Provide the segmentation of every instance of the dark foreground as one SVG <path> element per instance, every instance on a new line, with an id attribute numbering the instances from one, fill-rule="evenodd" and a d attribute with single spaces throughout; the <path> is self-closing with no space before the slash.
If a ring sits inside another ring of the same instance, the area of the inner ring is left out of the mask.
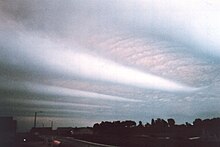
<path id="1" fill-rule="evenodd" d="M 14 147 L 120 147 L 172 147 L 220 147 L 220 141 L 216 140 L 206 140 L 196 137 L 189 139 L 179 138 L 157 137 L 152 137 L 143 135 L 141 136 L 109 136 L 100 136 L 89 135 L 85 136 L 79 136 L 77 137 L 82 139 L 76 139 L 72 137 L 60 137 L 56 136 L 56 137 L 49 136 L 45 137 L 45 136 L 38 140 L 32 140 L 25 142 L 17 142 Z"/>
<path id="2" fill-rule="evenodd" d="M 51 127 L 34 127 L 27 133 L 20 134 L 18 133 L 14 136 L 15 132 L 14 130 L 6 132 L 3 126 L 2 128 L 2 132 L 0 135 L 0 147 L 44 147 L 48 146 L 59 147 L 110 147 L 114 146 L 127 147 L 220 147 L 220 118 L 206 119 L 205 120 L 197 119 L 192 124 L 188 123 L 179 125 L 175 124 L 175 120 L 171 118 L 166 121 L 158 118 L 157 120 L 152 119 L 151 124 L 147 123 L 144 126 L 140 120 L 138 125 L 136 125 L 136 122 L 130 120 L 124 121 L 115 121 L 111 122 L 105 121 L 106 122 L 97 123 L 92 127 L 77 128 L 67 127 L 60 127 L 53 131 Z"/>

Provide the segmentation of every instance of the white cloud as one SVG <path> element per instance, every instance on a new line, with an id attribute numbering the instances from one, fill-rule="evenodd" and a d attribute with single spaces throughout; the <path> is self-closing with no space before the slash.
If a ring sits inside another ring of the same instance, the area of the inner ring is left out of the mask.
<path id="1" fill-rule="evenodd" d="M 108 95 L 102 94 L 97 93 L 93 92 L 84 91 L 72 89 L 61 87 L 50 85 L 39 84 L 37 83 L 25 82 L 9 81 L 2 79 L 1 78 L 2 83 L 1 81 L 0 87 L 1 89 L 6 90 L 8 89 L 13 91 L 14 90 L 25 91 L 27 92 L 40 94 L 47 95 L 52 95 L 62 97 L 68 96 L 71 97 L 83 98 L 98 99 L 115 101 L 134 102 L 143 102 L 140 100 L 127 98 L 115 96 Z"/>
<path id="2" fill-rule="evenodd" d="M 67 44 L 62 45 L 58 43 L 54 42 L 52 38 L 47 38 L 42 39 L 40 35 L 24 32 L 20 34 L 20 39 L 15 41 L 14 46 L 11 46 L 7 51 L 2 50 L 3 54 L 7 53 L 6 54 L 8 59 L 7 59 L 2 62 L 8 62 L 10 63 L 13 59 L 16 66 L 21 68 L 25 68 L 27 67 L 33 69 L 38 68 L 42 70 L 55 72 L 59 73 L 64 76 L 76 76 L 89 79 L 94 80 L 109 82 L 128 85 L 142 88 L 164 90 L 165 91 L 176 91 L 189 92 L 194 91 L 199 89 L 191 87 L 169 80 L 165 79 L 161 77 L 129 67 L 124 66 L 110 60 L 101 58 L 101 57 L 82 52 L 80 47 L 76 45 L 74 46 L 70 46 Z"/>

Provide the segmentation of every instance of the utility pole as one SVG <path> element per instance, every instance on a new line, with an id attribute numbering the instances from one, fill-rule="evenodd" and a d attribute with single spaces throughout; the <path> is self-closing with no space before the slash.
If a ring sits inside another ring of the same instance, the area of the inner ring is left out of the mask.
<path id="1" fill-rule="evenodd" d="M 53 120 L 49 120 L 51 121 L 51 127 L 53 131 Z"/>
<path id="2" fill-rule="evenodd" d="M 37 113 L 44 113 L 41 111 L 37 111 L 39 112 L 35 112 L 34 119 L 34 128 L 36 128 L 37 115 Z"/>

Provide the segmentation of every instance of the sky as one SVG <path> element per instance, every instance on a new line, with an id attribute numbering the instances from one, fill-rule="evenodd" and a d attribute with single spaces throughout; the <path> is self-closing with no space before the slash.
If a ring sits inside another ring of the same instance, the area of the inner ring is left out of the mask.
<path id="1" fill-rule="evenodd" d="M 18 122 L 18 131 L 26 131 L 33 127 L 34 113 L 37 112 L 37 127 L 50 126 L 52 120 L 54 124 L 54 128 L 62 126 L 91 126 L 95 123 L 105 120 L 111 121 L 116 120 L 132 120 L 137 121 L 141 120 L 144 124 L 151 121 L 151 118 L 174 118 L 177 123 L 191 122 L 196 118 L 211 118 L 220 116 L 220 87 L 220 23 L 219 12 L 220 2 L 216 0 L 115 0 L 67 0 L 63 1 L 57 0 L 0 0 L 0 116 L 13 116 Z"/>

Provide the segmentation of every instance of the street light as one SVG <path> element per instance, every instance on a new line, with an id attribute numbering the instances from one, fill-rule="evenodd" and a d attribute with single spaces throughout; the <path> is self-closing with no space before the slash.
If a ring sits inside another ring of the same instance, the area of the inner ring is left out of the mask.
<path id="1" fill-rule="evenodd" d="M 51 127 L 53 130 L 53 120 L 49 120 L 51 123 Z"/>
<path id="2" fill-rule="evenodd" d="M 44 113 L 41 111 L 37 111 L 36 113 L 35 111 L 34 120 L 34 128 L 36 128 L 36 125 L 37 113 Z"/>

